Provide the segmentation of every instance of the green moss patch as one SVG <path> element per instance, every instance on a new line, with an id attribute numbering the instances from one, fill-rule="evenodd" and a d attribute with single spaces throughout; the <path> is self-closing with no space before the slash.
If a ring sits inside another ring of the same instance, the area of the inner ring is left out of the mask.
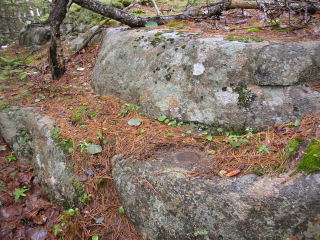
<path id="1" fill-rule="evenodd" d="M 166 26 L 171 27 L 175 27 L 182 28 L 188 26 L 188 23 L 179 21 L 170 21 L 170 22 L 166 24 Z"/>
<path id="2" fill-rule="evenodd" d="M 257 42 L 261 42 L 265 40 L 257 37 L 238 36 L 227 36 L 223 38 L 226 40 L 232 41 L 247 42 L 253 42 L 251 41 Z"/>
<path id="3" fill-rule="evenodd" d="M 306 153 L 305 153 L 297 167 L 298 172 L 299 171 L 302 171 L 308 174 L 311 173 L 313 173 L 320 170 L 320 137 L 319 139 L 311 141 L 308 145 L 306 149 Z"/>
<path id="4" fill-rule="evenodd" d="M 258 28 L 251 28 L 247 29 L 247 31 L 248 33 L 259 32 L 262 30 Z"/>

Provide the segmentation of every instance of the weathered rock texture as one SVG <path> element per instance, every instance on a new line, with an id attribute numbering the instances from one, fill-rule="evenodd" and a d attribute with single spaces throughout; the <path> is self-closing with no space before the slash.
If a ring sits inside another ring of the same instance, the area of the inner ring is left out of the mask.
<path id="1" fill-rule="evenodd" d="M 30 108 L 13 108 L 13 109 L 0 112 L 0 131 L 2 136 L 14 151 L 19 160 L 23 163 L 32 163 L 34 167 L 44 190 L 49 198 L 59 203 L 72 204 L 76 199 L 77 195 L 72 183 L 73 181 L 73 175 L 64 153 L 55 141 L 51 138 L 51 131 L 54 126 L 53 121 L 48 118 L 37 113 L 36 109 Z"/>
<path id="2" fill-rule="evenodd" d="M 81 48 L 85 41 L 87 41 L 91 35 L 100 27 L 98 26 L 94 26 L 84 33 L 81 34 L 76 38 L 69 43 L 68 48 L 69 53 L 73 53 L 77 51 Z M 93 39 L 91 39 L 88 45 L 90 45 L 89 46 L 98 42 L 102 40 L 102 38 L 101 34 L 97 34 Z"/>
<path id="3" fill-rule="evenodd" d="M 259 177 L 255 175 L 248 175 L 226 179 L 215 176 L 210 178 L 199 177 L 195 178 L 189 176 L 192 171 L 205 172 L 209 163 L 208 157 L 202 153 L 188 149 L 171 152 L 164 152 L 157 154 L 147 161 L 132 161 L 132 159 L 123 159 L 119 156 L 113 159 L 113 176 L 119 195 L 128 215 L 134 224 L 148 240 L 185 240 L 204 239 L 216 240 L 220 239 L 239 240 L 274 239 L 280 240 L 289 239 L 320 239 L 320 206 L 319 202 L 320 196 L 320 173 L 307 176 L 298 174 L 291 177 L 287 175 L 279 176 L 267 176 Z"/>
<path id="4" fill-rule="evenodd" d="M 27 25 L 27 26 L 23 28 L 20 32 L 19 39 L 19 44 L 25 46 L 40 46 L 46 44 L 50 39 L 50 26 L 46 25 Z"/>
<path id="5" fill-rule="evenodd" d="M 251 41 L 247 42 L 229 41 L 219 36 L 202 38 L 199 34 L 176 31 L 172 32 L 164 30 L 130 30 L 112 29 L 106 32 L 101 50 L 93 74 L 93 85 L 96 92 L 101 95 L 116 95 L 128 101 L 141 105 L 147 116 L 154 117 L 165 114 L 168 118 L 186 121 L 194 121 L 212 125 L 224 125 L 229 127 L 246 125 L 258 128 L 291 121 L 311 112 L 320 112 L 320 93 L 308 87 L 320 79 L 320 41 L 290 42 L 265 41 L 259 42 Z"/>

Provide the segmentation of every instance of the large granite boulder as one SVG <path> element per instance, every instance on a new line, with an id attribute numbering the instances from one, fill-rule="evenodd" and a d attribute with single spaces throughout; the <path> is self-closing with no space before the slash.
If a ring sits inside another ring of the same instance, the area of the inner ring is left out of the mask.
<path id="1" fill-rule="evenodd" d="M 52 120 L 45 116 L 40 115 L 34 108 L 13 108 L 11 109 L 0 112 L 0 132 L 2 136 L 14 151 L 18 159 L 24 164 L 28 163 L 33 165 L 41 183 L 42 188 L 50 199 L 61 204 L 71 205 L 77 201 L 80 189 L 75 186 L 71 167 L 67 160 L 67 158 L 63 151 L 60 147 L 58 142 L 53 139 L 54 123 Z"/>
<path id="2" fill-rule="evenodd" d="M 169 118 L 230 127 L 248 126 L 258 128 L 292 121 L 308 113 L 320 111 L 320 92 L 312 88 L 313 84 L 320 81 L 320 41 L 289 42 L 271 41 L 264 41 L 258 42 L 253 39 L 244 39 L 246 42 L 228 40 L 221 36 L 204 37 L 198 34 L 178 31 L 158 29 L 152 30 L 139 30 L 111 29 L 105 33 L 103 44 L 94 69 L 92 82 L 96 93 L 102 95 L 116 95 L 128 101 L 142 106 L 145 114 L 150 117 L 165 115 Z"/>
<path id="3" fill-rule="evenodd" d="M 113 159 L 113 176 L 120 199 L 133 223 L 140 231 L 145 239 L 154 240 L 193 240 L 197 239 L 212 240 L 246 240 L 269 239 L 286 240 L 297 239 L 314 240 L 320 238 L 320 173 L 305 176 L 300 174 L 293 175 L 285 174 L 278 176 L 257 176 L 253 174 L 230 178 L 222 178 L 218 176 L 206 177 L 192 177 L 194 172 L 201 173 L 208 172 L 209 158 L 203 153 L 196 150 L 181 149 L 179 150 L 157 153 L 146 161 L 136 161 L 136 159 L 124 158 L 118 156 Z"/>

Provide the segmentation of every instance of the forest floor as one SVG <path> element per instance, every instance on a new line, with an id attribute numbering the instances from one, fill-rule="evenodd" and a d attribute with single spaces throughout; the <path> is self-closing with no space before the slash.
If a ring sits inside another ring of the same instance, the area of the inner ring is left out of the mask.
<path id="1" fill-rule="evenodd" d="M 87 48 L 78 55 L 72 57 L 66 66 L 68 71 L 61 79 L 53 81 L 47 66 L 47 49 L 43 49 L 31 55 L 24 48 L 12 43 L 7 49 L 1 51 L 1 56 L 6 57 L 0 63 L 3 70 L 0 76 L 0 110 L 7 109 L 13 106 L 27 106 L 36 108 L 42 113 L 50 116 L 55 121 L 59 140 L 67 146 L 70 153 L 69 159 L 80 182 L 85 185 L 86 193 L 80 200 L 82 204 L 79 210 L 71 209 L 64 211 L 48 202 L 41 193 L 37 179 L 30 166 L 22 166 L 11 157 L 15 157 L 1 139 L 0 146 L 0 236 L 4 239 L 19 239 L 19 237 L 36 240 L 45 239 L 98 239 L 134 240 L 142 239 L 132 225 L 118 199 L 112 178 L 111 158 L 115 155 L 135 156 L 137 160 L 145 160 L 155 152 L 162 149 L 187 147 L 201 149 L 212 156 L 212 162 L 205 176 L 218 175 L 229 177 L 241 174 L 254 173 L 258 175 L 269 174 L 278 174 L 293 168 L 305 150 L 306 144 L 299 144 L 318 138 L 320 133 L 316 131 L 320 123 L 320 115 L 309 115 L 292 123 L 271 127 L 265 131 L 257 132 L 252 129 L 248 129 L 241 133 L 219 129 L 220 134 L 216 136 L 211 135 L 209 126 L 198 124 L 190 124 L 168 119 L 149 119 L 139 114 L 139 107 L 112 96 L 96 96 L 90 85 L 91 75 L 100 46 L 96 45 Z M 222 28 L 216 30 L 212 22 L 176 22 L 159 28 L 171 27 L 194 31 L 205 31 L 205 34 L 223 34 L 287 40 L 319 39 L 320 33 L 319 25 L 312 25 L 307 28 L 290 31 L 273 31 L 271 27 L 253 27 L 250 22 L 252 18 L 237 16 L 243 12 L 233 11 L 234 17 L 230 16 L 228 22 L 234 21 L 234 25 L 229 24 L 228 29 Z M 84 150 L 89 142 L 102 146 L 102 152 L 93 155 Z M 139 117 L 142 121 L 141 126 L 129 126 L 128 120 Z M 196 171 L 192 177 L 202 177 Z M 320 91 L 320 86 L 314 85 L 314 89 Z M 225 20 L 221 19 L 218 24 L 223 25 Z M 248 19 L 242 24 L 239 19 Z M 36 68 L 26 67 L 26 63 Z M 20 199 L 14 200 L 18 193 Z"/>

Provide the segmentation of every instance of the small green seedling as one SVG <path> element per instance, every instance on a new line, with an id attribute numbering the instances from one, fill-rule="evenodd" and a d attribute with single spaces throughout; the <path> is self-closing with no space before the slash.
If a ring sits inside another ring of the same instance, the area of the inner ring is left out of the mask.
<path id="1" fill-rule="evenodd" d="M 123 206 L 120 206 L 119 208 L 119 212 L 122 216 L 123 215 L 125 214 L 125 210 Z"/>
<path id="2" fill-rule="evenodd" d="M 167 119 L 166 116 L 159 116 L 157 119 L 158 121 L 163 122 Z"/>
<path id="3" fill-rule="evenodd" d="M 174 133 L 172 132 L 168 132 L 167 135 L 169 137 L 173 137 L 174 135 Z"/>
<path id="4" fill-rule="evenodd" d="M 100 184 L 98 185 L 103 184 L 104 181 L 103 178 L 98 178 L 97 180 L 97 184 Z"/>
<path id="5" fill-rule="evenodd" d="M 14 192 L 13 193 L 15 202 L 16 201 L 17 201 L 21 198 L 19 197 L 24 197 L 26 196 L 25 191 L 26 193 L 29 189 L 29 187 L 27 186 L 22 187 L 24 188 L 15 188 Z"/>
<path id="6" fill-rule="evenodd" d="M 79 200 L 82 204 L 86 204 L 88 200 L 89 201 L 92 197 L 92 194 L 90 194 L 84 193 L 80 198 L 79 196 Z"/>
<path id="7" fill-rule="evenodd" d="M 258 148 L 258 153 L 264 152 L 269 154 L 270 152 L 266 144 L 264 144 Z"/>
<path id="8" fill-rule="evenodd" d="M 60 225 L 54 225 L 53 230 L 54 236 L 57 237 L 57 236 L 60 232 L 64 232 L 63 231 L 59 226 Z"/>
<path id="9" fill-rule="evenodd" d="M 79 210 L 78 208 L 73 209 L 71 208 L 69 209 L 65 211 L 64 210 L 64 214 L 71 216 L 73 216 L 77 214 Z"/>
<path id="10" fill-rule="evenodd" d="M 13 161 L 16 161 L 17 159 L 13 154 L 12 152 L 10 155 L 6 157 L 7 162 L 9 162 L 9 163 Z"/>
<path id="11" fill-rule="evenodd" d="M 213 137 L 210 135 L 206 137 L 206 140 L 211 141 L 212 141 Z"/>
<path id="12" fill-rule="evenodd" d="M 95 234 L 96 235 L 94 235 L 90 238 L 93 240 L 99 240 L 99 236 Z"/>

